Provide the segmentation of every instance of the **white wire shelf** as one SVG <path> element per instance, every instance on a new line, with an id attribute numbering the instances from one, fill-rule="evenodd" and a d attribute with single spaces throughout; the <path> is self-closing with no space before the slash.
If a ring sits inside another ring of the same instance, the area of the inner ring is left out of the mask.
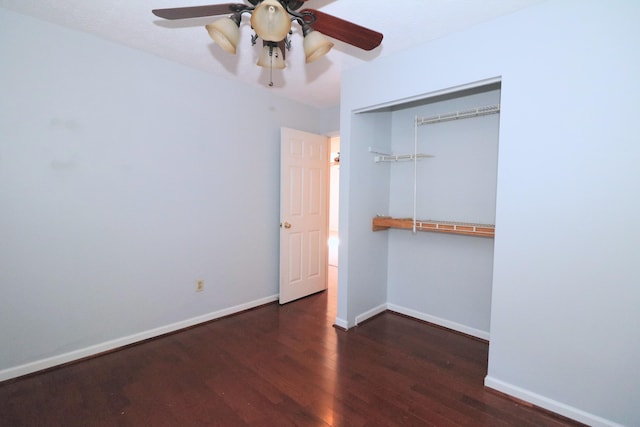
<path id="1" fill-rule="evenodd" d="M 411 218 L 397 218 L 382 216 L 373 217 L 372 224 L 372 231 L 382 231 L 390 228 L 410 230 L 456 234 L 484 237 L 494 237 L 495 231 L 495 225 L 491 224 L 482 224 L 450 221 L 428 220 L 415 220 Z"/>
<path id="2" fill-rule="evenodd" d="M 419 153 L 415 154 L 406 154 L 394 155 L 392 154 L 375 156 L 374 159 L 375 162 L 390 162 L 409 161 L 413 160 L 426 158 L 430 158 L 434 157 L 433 155 Z"/>
<path id="3" fill-rule="evenodd" d="M 416 117 L 416 124 L 417 126 L 432 124 L 449 121 L 469 118 L 488 115 L 492 114 L 496 114 L 500 112 L 500 104 L 495 105 L 480 107 L 474 109 L 441 114 L 439 115 L 428 117 Z"/>

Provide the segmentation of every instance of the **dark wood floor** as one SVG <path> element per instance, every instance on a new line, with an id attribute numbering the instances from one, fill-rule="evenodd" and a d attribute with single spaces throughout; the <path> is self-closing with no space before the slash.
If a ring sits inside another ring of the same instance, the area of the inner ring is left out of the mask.
<path id="1" fill-rule="evenodd" d="M 384 313 L 347 332 L 331 327 L 335 317 L 332 294 L 326 292 L 283 306 L 273 304 L 153 340 L 102 356 L 35 375 L 0 383 L 0 426 L 394 426 L 555 426 L 578 425 L 517 403 L 483 388 L 488 350 L 488 344 L 391 313 Z"/>

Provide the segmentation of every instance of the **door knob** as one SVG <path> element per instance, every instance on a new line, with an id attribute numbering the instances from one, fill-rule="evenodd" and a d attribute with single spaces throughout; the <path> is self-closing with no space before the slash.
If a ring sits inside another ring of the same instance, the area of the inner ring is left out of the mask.
<path id="1" fill-rule="evenodd" d="M 289 229 L 293 226 L 289 223 L 287 222 L 283 222 L 285 223 L 283 224 L 285 229 Z"/>

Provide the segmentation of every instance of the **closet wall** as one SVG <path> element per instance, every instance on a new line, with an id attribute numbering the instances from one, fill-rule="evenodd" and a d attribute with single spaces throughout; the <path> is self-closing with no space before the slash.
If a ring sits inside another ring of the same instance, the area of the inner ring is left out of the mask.
<path id="1" fill-rule="evenodd" d="M 387 295 L 388 308 L 483 338 L 488 339 L 489 332 L 493 254 L 493 238 L 407 230 L 389 229 Z M 415 195 L 417 219 L 495 224 L 495 211 L 499 113 L 417 126 L 417 152 L 435 156 L 417 161 Z M 414 124 L 416 117 L 430 117 L 452 112 L 464 111 L 500 103 L 500 88 L 497 84 L 429 99 L 397 108 L 392 111 L 392 152 L 396 154 L 413 153 L 415 133 Z M 389 168 L 390 189 L 388 214 L 393 217 L 412 217 L 414 207 L 414 161 L 380 164 Z"/>

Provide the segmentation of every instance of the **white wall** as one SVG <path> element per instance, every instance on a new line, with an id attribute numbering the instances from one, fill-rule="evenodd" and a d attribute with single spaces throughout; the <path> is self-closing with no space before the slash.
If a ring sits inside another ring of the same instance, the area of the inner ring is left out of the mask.
<path id="1" fill-rule="evenodd" d="M 0 93 L 0 342 L 0 380 L 104 350 L 274 299 L 278 291 L 279 127 L 284 126 L 320 133 L 337 129 L 337 110 L 321 111 L 272 96 L 268 90 L 256 90 L 192 70 L 149 55 L 0 9 Z M 195 280 L 205 279 L 205 291 L 195 293 Z"/>
<path id="2" fill-rule="evenodd" d="M 636 339 L 640 316 L 640 277 L 636 265 L 639 253 L 640 231 L 632 226 L 640 215 L 640 167 L 638 106 L 640 65 L 638 53 L 640 3 L 633 1 L 600 1 L 554 0 L 353 70 L 343 76 L 341 105 L 342 163 L 340 282 L 338 319 L 351 319 L 379 304 L 368 296 L 364 266 L 381 263 L 380 246 L 387 245 L 361 230 L 359 224 L 369 218 L 372 210 L 354 207 L 354 201 L 366 206 L 384 203 L 384 197 L 368 193 L 368 183 L 376 173 L 358 163 L 364 141 L 352 138 L 360 124 L 352 111 L 420 97 L 480 80 L 502 77 L 495 250 L 491 316 L 491 340 L 487 385 L 592 425 L 639 425 L 640 414 L 634 398 L 640 394 L 640 341 Z"/>
<path id="3" fill-rule="evenodd" d="M 336 324 L 341 327 L 348 328 L 357 324 L 357 316 L 367 312 L 383 310 L 387 299 L 386 281 L 387 273 L 387 233 L 371 233 L 371 221 L 374 214 L 387 212 L 389 200 L 389 174 L 380 173 L 368 150 L 372 143 L 386 141 L 386 145 L 377 147 L 383 149 L 390 149 L 391 137 L 391 117 L 385 113 L 370 113 L 358 115 L 354 118 L 353 127 L 347 126 L 346 131 L 342 124 L 351 122 L 351 110 L 341 110 L 341 158 L 339 208 L 339 230 L 340 240 L 338 282 L 338 313 Z M 352 253 L 357 254 L 359 262 L 344 263 L 345 257 Z M 361 136 L 357 141 L 351 138 L 352 132 Z M 345 161 L 349 168 L 344 168 Z"/>

